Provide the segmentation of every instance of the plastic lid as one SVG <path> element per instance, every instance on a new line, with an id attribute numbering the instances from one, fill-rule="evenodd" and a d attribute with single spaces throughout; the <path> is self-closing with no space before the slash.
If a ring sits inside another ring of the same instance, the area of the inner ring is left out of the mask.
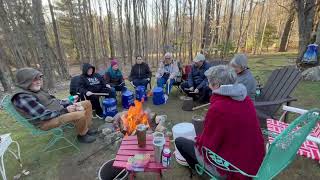
<path id="1" fill-rule="evenodd" d="M 154 94 L 155 93 L 163 92 L 163 89 L 160 87 L 155 87 L 153 90 Z"/>
<path id="2" fill-rule="evenodd" d="M 128 96 L 134 95 L 133 94 L 133 92 L 129 90 L 127 90 L 121 95 Z"/>
<path id="3" fill-rule="evenodd" d="M 137 90 L 145 90 L 145 87 L 143 86 L 137 86 Z"/>

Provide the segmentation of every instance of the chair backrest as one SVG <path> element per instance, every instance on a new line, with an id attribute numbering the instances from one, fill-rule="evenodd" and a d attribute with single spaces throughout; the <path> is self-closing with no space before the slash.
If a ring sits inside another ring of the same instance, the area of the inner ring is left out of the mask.
<path id="1" fill-rule="evenodd" d="M 288 98 L 295 88 L 300 81 L 301 79 L 301 74 L 298 69 L 293 66 L 290 66 L 274 70 L 269 78 L 267 82 L 261 91 L 261 95 L 257 97 L 256 101 L 258 102 L 265 101 L 271 101 Z M 272 105 L 274 106 L 271 106 L 260 108 L 264 111 L 269 113 L 267 114 L 273 114 L 279 109 L 281 105 Z"/>
<path id="2" fill-rule="evenodd" d="M 12 102 L 11 101 L 11 97 L 10 95 L 6 95 L 3 99 L 2 102 L 2 106 L 3 108 L 8 114 L 10 116 L 13 118 L 23 126 L 28 129 L 32 131 L 30 132 L 35 135 L 44 133 L 43 132 L 43 131 L 37 128 L 32 124 L 18 112 L 17 111 L 14 106 Z"/>
<path id="3" fill-rule="evenodd" d="M 287 165 L 291 163 L 302 144 L 320 119 L 320 109 L 313 109 L 295 119 L 282 133 L 278 135 L 269 147 L 268 151 L 265 157 L 257 174 L 258 179 L 271 179 L 283 170 Z"/>
<path id="4" fill-rule="evenodd" d="M 70 90 L 69 90 L 71 95 L 78 95 L 76 94 L 80 92 L 79 91 L 78 87 L 79 89 L 80 75 L 75 75 L 77 76 L 72 77 L 70 83 Z"/>

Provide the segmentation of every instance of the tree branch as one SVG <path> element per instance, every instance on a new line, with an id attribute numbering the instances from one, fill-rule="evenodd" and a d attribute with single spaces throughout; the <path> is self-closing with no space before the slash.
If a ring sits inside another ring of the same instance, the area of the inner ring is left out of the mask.
<path id="1" fill-rule="evenodd" d="M 276 4 L 280 7 L 284 8 L 287 12 L 290 12 L 290 10 L 286 7 L 278 3 L 278 1 L 276 1 Z"/>

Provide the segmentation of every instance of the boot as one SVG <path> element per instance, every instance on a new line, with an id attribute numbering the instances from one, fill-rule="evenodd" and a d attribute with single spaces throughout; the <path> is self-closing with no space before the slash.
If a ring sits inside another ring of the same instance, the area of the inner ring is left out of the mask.
<path id="1" fill-rule="evenodd" d="M 87 134 L 85 135 L 78 135 L 77 138 L 80 143 L 91 143 L 95 141 L 96 139 L 96 138 Z"/>

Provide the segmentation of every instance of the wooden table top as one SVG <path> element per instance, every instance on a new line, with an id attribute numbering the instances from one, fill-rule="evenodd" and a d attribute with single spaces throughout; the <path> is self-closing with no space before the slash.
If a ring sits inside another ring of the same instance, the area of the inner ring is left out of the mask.
<path id="1" fill-rule="evenodd" d="M 147 167 L 144 168 L 144 171 L 158 171 L 163 169 L 167 169 L 168 168 L 162 166 L 162 163 L 159 163 L 155 162 L 154 157 L 154 149 L 152 139 L 153 141 L 153 136 L 151 135 L 147 135 L 146 142 L 146 146 L 142 148 L 138 146 L 137 136 L 127 136 L 123 138 L 121 145 L 117 153 L 115 160 L 113 164 L 114 167 L 122 168 L 126 168 L 128 158 L 133 156 L 136 154 L 150 154 L 151 156 L 150 162 L 149 162 Z M 166 139 L 165 147 L 169 148 L 170 142 L 169 138 L 167 136 Z"/>

